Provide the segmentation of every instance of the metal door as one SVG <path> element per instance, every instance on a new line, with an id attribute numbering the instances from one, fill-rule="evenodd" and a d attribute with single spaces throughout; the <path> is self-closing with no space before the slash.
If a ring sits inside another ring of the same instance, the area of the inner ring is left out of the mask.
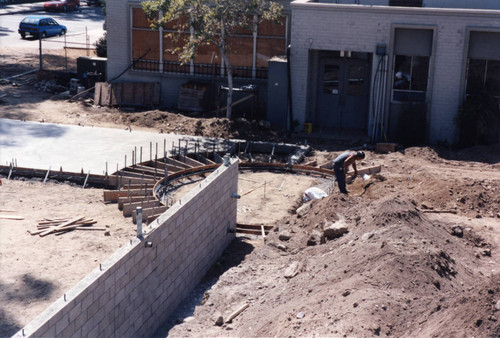
<path id="1" fill-rule="evenodd" d="M 366 129 L 367 125 L 369 86 L 369 64 L 366 60 L 346 59 L 333 59 L 324 59 L 320 61 L 320 68 L 317 105 L 317 112 L 315 124 L 322 129 Z"/>

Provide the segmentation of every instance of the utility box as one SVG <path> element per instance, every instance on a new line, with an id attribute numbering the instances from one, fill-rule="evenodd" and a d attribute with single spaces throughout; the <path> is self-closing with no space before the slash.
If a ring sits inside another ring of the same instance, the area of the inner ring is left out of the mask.
<path id="1" fill-rule="evenodd" d="M 267 119 L 271 124 L 273 126 L 287 128 L 288 122 L 288 73 L 287 68 L 288 66 L 286 58 L 277 56 L 269 60 L 268 67 L 267 106 Z"/>
<path id="2" fill-rule="evenodd" d="M 80 82 L 88 88 L 94 86 L 95 83 L 105 81 L 106 77 L 106 70 L 107 58 L 97 57 L 77 57 L 77 72 Z"/>

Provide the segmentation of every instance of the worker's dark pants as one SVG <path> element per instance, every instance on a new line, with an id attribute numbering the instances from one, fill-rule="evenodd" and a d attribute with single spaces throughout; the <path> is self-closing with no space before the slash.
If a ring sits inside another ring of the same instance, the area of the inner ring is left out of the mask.
<path id="1" fill-rule="evenodd" d="M 339 165 L 334 165 L 334 169 L 333 167 L 336 176 L 337 182 L 340 192 L 346 194 L 348 193 L 346 189 L 346 178 L 343 166 Z"/>

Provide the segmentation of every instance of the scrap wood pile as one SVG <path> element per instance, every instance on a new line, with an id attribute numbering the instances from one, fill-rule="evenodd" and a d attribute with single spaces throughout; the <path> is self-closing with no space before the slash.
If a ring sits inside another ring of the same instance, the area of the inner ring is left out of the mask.
<path id="1" fill-rule="evenodd" d="M 66 218 L 59 218 L 49 219 L 45 218 L 42 220 L 38 221 L 37 230 L 35 231 L 27 231 L 32 235 L 38 235 L 42 237 L 51 234 L 61 234 L 69 231 L 76 230 L 98 230 L 103 231 L 107 229 L 105 228 L 93 227 L 93 225 L 98 222 L 90 218 L 82 217 L 72 219 Z"/>

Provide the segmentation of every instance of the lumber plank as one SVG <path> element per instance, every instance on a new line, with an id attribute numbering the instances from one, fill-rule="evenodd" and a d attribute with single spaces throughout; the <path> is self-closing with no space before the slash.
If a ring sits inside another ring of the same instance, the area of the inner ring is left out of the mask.
<path id="1" fill-rule="evenodd" d="M 135 165 L 122 169 L 122 170 L 128 173 L 133 173 L 144 174 L 145 177 L 154 177 L 155 173 L 155 171 L 154 167 L 145 166 L 139 165 Z M 156 173 L 158 177 L 158 174 L 163 172 L 163 169 L 157 168 Z"/>
<path id="2" fill-rule="evenodd" d="M 154 179 L 150 177 L 152 175 L 148 175 L 131 171 L 126 171 L 129 167 L 123 169 L 119 171 L 119 176 L 121 176 L 122 180 L 122 187 L 126 182 L 127 184 L 129 180 L 136 179 L 135 181 L 132 181 L 132 183 L 139 183 L 139 184 L 147 181 L 151 181 L 154 182 Z"/>
<path id="3" fill-rule="evenodd" d="M 162 171 L 163 172 L 166 166 L 168 173 L 170 173 L 177 172 L 182 170 L 185 169 L 185 168 L 174 165 L 170 163 L 166 163 L 166 165 L 163 161 L 159 160 L 156 160 L 158 161 L 153 160 L 148 163 L 148 167 L 149 166 L 154 168 L 155 164 L 157 165 L 157 169 Z"/>
<path id="4" fill-rule="evenodd" d="M 148 202 L 146 201 L 137 202 L 133 203 L 123 204 L 123 216 L 128 217 L 132 216 L 133 211 L 138 207 L 142 207 L 143 209 L 148 208 L 160 206 L 162 206 L 162 204 L 157 200 L 153 200 Z"/>
<path id="5" fill-rule="evenodd" d="M 146 222 L 149 216 L 157 214 L 161 214 L 166 211 L 169 207 L 165 206 L 157 206 L 159 207 L 146 208 L 142 210 L 142 222 Z M 133 210 L 132 216 L 133 220 L 133 223 L 136 223 L 137 219 L 137 215 L 136 210 Z"/>
<path id="6" fill-rule="evenodd" d="M 87 220 L 85 221 L 81 221 L 73 223 L 76 225 L 83 226 L 87 226 L 95 224 L 98 221 L 91 220 Z M 61 223 L 55 223 L 57 224 L 53 224 L 47 225 L 49 224 L 39 225 L 36 227 L 39 229 L 46 229 L 51 227 L 55 227 Z"/>
<path id="7" fill-rule="evenodd" d="M 44 225 L 38 226 L 38 230 L 34 231 L 28 231 L 31 235 L 35 235 L 43 233 L 48 231 L 49 230 L 52 232 L 58 232 L 70 230 L 75 229 L 82 229 L 89 230 L 87 229 L 96 230 L 99 228 L 93 227 L 90 226 L 98 222 L 90 219 L 88 220 L 83 221 L 79 221 L 72 223 L 72 224 L 61 227 L 50 225 Z"/>
<path id="8" fill-rule="evenodd" d="M 215 162 L 211 160 L 207 157 L 203 156 L 199 154 L 193 154 L 195 155 L 197 160 L 207 165 L 211 164 L 215 164 Z"/>
<path id="9" fill-rule="evenodd" d="M 247 303 L 245 303 L 232 313 L 230 315 L 226 321 L 226 323 L 231 323 L 233 319 L 234 319 L 240 314 L 247 308 L 249 307 L 249 304 Z"/>
<path id="10" fill-rule="evenodd" d="M 0 215 L 0 219 L 17 220 L 23 220 L 24 218 L 23 216 L 13 215 Z"/>
<path id="11" fill-rule="evenodd" d="M 50 229 L 45 230 L 44 232 L 40 233 L 40 237 L 46 236 L 47 235 L 55 231 L 68 225 L 70 225 L 85 218 L 84 216 L 79 216 L 81 217 L 78 217 L 66 222 L 63 222 L 62 224 Z"/>
<path id="12" fill-rule="evenodd" d="M 192 158 L 188 155 L 186 156 L 182 156 L 178 155 L 177 154 L 176 159 L 183 162 L 192 167 L 197 167 L 204 166 L 205 164 L 196 160 Z"/>
<path id="13" fill-rule="evenodd" d="M 118 202 L 118 198 L 120 197 L 137 196 L 142 196 L 146 197 L 146 193 L 144 189 L 141 189 L 137 190 L 119 190 L 121 191 L 113 190 L 107 190 L 103 191 L 103 197 L 105 202 Z M 153 196 L 153 190 L 152 192 L 153 185 L 150 186 L 152 187 L 147 189 L 147 195 L 152 196 Z"/>
<path id="14" fill-rule="evenodd" d="M 99 231 L 105 231 L 108 229 L 105 227 L 76 227 L 75 230 L 82 230 Z"/>
<path id="15" fill-rule="evenodd" d="M 167 163 L 170 164 L 174 165 L 178 167 L 186 169 L 191 168 L 193 167 L 187 164 L 172 158 L 167 157 L 166 160 Z"/>
<path id="16" fill-rule="evenodd" d="M 258 230 L 261 228 L 261 224 L 246 224 L 238 223 L 235 225 L 239 228 L 252 229 Z M 264 229 L 267 231 L 272 230 L 273 228 L 273 226 L 271 225 L 263 225 Z"/>
<path id="17" fill-rule="evenodd" d="M 334 171 L 332 170 L 322 168 L 312 167 L 304 165 L 291 165 L 279 163 L 275 163 L 269 164 L 271 163 L 257 162 L 243 162 L 239 164 L 239 169 L 251 169 L 255 168 L 258 169 L 267 168 L 275 170 L 280 170 L 293 172 L 294 171 L 304 172 L 312 174 L 318 174 L 323 176 L 327 176 L 334 177 Z"/>
<path id="18" fill-rule="evenodd" d="M 132 197 L 119 197 L 118 200 L 118 206 L 119 210 L 123 210 L 123 205 L 127 204 L 128 203 L 135 203 L 143 201 L 146 199 L 144 196 L 134 196 Z M 150 200 L 157 199 L 154 197 L 150 197 Z"/>
<path id="19" fill-rule="evenodd" d="M 161 216 L 162 213 L 157 213 L 159 214 L 155 214 L 148 216 L 147 220 L 147 224 L 151 224 L 154 221 L 160 216 Z"/>
<path id="20" fill-rule="evenodd" d="M 444 210 L 426 209 L 416 209 L 420 211 L 420 212 L 427 213 L 448 213 L 457 214 L 457 211 L 455 210 Z"/>
<path id="21" fill-rule="evenodd" d="M 244 229 L 240 228 L 236 228 L 236 232 L 242 234 L 249 234 L 259 236 L 261 235 L 261 230 Z"/>
<path id="22" fill-rule="evenodd" d="M 130 184 L 130 188 L 132 190 L 139 190 L 144 189 L 145 185 L 146 184 Z M 128 181 L 127 183 L 123 185 L 120 189 L 116 189 L 122 191 L 127 191 L 129 188 L 129 186 Z M 152 186 L 148 183 L 148 189 L 149 187 L 150 186 Z"/>
<path id="23" fill-rule="evenodd" d="M 173 179 L 187 175 L 208 170 L 213 170 L 217 169 L 220 165 L 221 164 L 214 164 L 210 165 L 206 165 L 202 167 L 198 167 L 186 169 L 183 170 L 172 174 L 168 176 L 169 180 Z"/>
<path id="24" fill-rule="evenodd" d="M 377 166 L 369 167 L 365 168 L 361 168 L 357 170 L 358 174 L 358 176 L 360 175 L 369 174 L 367 175 L 375 174 L 381 172 L 381 165 L 379 165 Z M 353 175 L 354 173 L 354 171 L 352 170 L 347 172 L 348 175 Z"/>

